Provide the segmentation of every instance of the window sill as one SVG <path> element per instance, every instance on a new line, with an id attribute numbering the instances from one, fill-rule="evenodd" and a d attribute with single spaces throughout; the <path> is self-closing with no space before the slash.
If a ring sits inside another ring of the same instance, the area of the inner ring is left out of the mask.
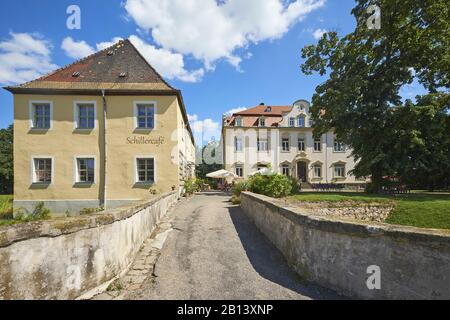
<path id="1" fill-rule="evenodd" d="M 78 182 L 74 183 L 73 187 L 76 188 L 89 188 L 94 186 L 96 184 L 93 182 Z"/>
<path id="2" fill-rule="evenodd" d="M 337 151 L 333 150 L 333 153 L 343 153 L 343 154 L 347 151 Z"/>
<path id="3" fill-rule="evenodd" d="M 143 187 L 148 186 L 152 186 L 156 183 L 154 182 L 135 182 L 134 186 Z"/>
<path id="4" fill-rule="evenodd" d="M 37 134 L 41 134 L 46 133 L 51 129 L 49 128 L 30 128 L 29 133 L 34 134 L 32 133 Z"/>
<path id="5" fill-rule="evenodd" d="M 136 133 L 149 133 L 155 130 L 154 128 L 135 128 L 134 131 Z"/>
<path id="6" fill-rule="evenodd" d="M 76 133 L 89 133 L 95 130 L 95 128 L 75 128 L 73 132 Z"/>

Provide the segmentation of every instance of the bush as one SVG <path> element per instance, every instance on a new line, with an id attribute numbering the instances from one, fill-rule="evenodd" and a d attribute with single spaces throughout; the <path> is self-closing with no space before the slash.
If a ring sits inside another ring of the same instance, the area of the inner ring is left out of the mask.
<path id="1" fill-rule="evenodd" d="M 240 196 L 233 195 L 231 199 L 231 202 L 235 205 L 240 204 L 241 202 Z"/>
<path id="2" fill-rule="evenodd" d="M 247 191 L 248 189 L 248 182 L 244 181 L 242 181 L 237 183 L 233 186 L 233 187 L 232 191 L 234 196 L 239 197 L 242 191 Z"/>
<path id="3" fill-rule="evenodd" d="M 15 220 L 26 222 L 41 220 L 49 219 L 50 217 L 50 213 L 51 213 L 49 209 L 45 207 L 44 202 L 38 202 L 40 203 L 36 204 L 32 211 L 30 213 L 28 210 L 21 208 L 17 210 L 17 214 Z"/>
<path id="4" fill-rule="evenodd" d="M 272 175 L 263 175 L 257 174 L 249 179 L 247 187 L 249 191 L 256 193 L 265 195 L 270 197 L 279 198 L 289 196 L 295 190 L 296 186 L 295 180 L 280 174 Z"/>
<path id="5" fill-rule="evenodd" d="M 84 208 L 81 210 L 80 210 L 79 214 L 82 215 L 87 215 L 104 211 L 104 209 L 103 207 L 100 207 L 96 208 Z"/>
<path id="6" fill-rule="evenodd" d="M 188 179 L 190 180 L 185 180 L 184 185 L 185 193 L 188 195 L 192 194 L 198 191 L 199 190 L 199 186 L 198 181 L 193 179 Z"/>

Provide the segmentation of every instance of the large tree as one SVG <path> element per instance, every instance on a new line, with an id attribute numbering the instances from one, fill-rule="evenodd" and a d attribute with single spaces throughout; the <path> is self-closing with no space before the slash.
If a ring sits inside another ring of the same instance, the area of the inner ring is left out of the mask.
<path id="1" fill-rule="evenodd" d="M 401 116 L 424 116 L 425 112 L 399 112 L 398 108 L 404 106 L 399 92 L 402 86 L 412 83 L 415 78 L 432 94 L 440 93 L 448 96 L 450 65 L 450 29 L 449 8 L 446 0 L 358 0 L 352 12 L 356 19 L 356 27 L 353 32 L 340 38 L 336 32 L 325 33 L 317 44 L 307 46 L 302 49 L 302 56 L 305 60 L 301 67 L 305 74 L 318 73 L 322 75 L 329 73 L 329 79 L 317 87 L 312 99 L 312 110 L 316 135 L 333 129 L 338 138 L 350 146 L 357 163 L 353 173 L 358 176 L 371 176 L 375 191 L 379 191 L 383 175 L 398 174 L 403 158 L 398 157 L 399 150 L 395 150 L 397 130 L 396 131 L 394 118 Z M 367 24 L 370 14 L 367 9 L 372 5 L 377 5 L 381 12 L 381 29 L 369 29 Z M 445 97 L 434 101 L 435 105 L 428 107 L 445 109 Z M 421 102 L 431 102 L 430 98 L 422 97 Z M 413 163 L 415 157 L 403 154 Z M 409 101 L 407 106 L 410 110 L 414 105 Z M 428 138 L 421 134 L 422 139 Z M 422 103 L 421 108 L 427 107 Z M 415 163 L 410 167 L 417 167 Z"/>
<path id="2" fill-rule="evenodd" d="M 13 127 L 12 125 L 5 129 L 1 129 L 0 132 L 0 194 L 11 194 L 13 190 Z"/>

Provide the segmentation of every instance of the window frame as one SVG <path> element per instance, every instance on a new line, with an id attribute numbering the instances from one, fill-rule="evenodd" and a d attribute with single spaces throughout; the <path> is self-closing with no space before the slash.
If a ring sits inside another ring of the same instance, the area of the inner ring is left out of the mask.
<path id="1" fill-rule="evenodd" d="M 152 185 L 156 184 L 157 180 L 157 164 L 156 157 L 151 155 L 140 155 L 134 157 L 134 166 L 135 184 L 138 185 Z M 153 181 L 139 181 L 138 160 L 147 160 L 149 159 L 153 159 Z"/>
<path id="2" fill-rule="evenodd" d="M 242 117 L 238 116 L 240 117 L 236 117 L 235 122 L 235 126 L 238 127 L 242 127 Z"/>
<path id="3" fill-rule="evenodd" d="M 345 164 L 334 164 L 333 167 L 333 177 L 336 178 L 345 178 L 346 176 L 346 168 Z M 337 168 L 342 168 L 342 175 L 336 175 L 336 172 Z"/>
<path id="4" fill-rule="evenodd" d="M 244 147 L 243 146 L 243 138 L 241 137 L 235 136 L 234 139 L 234 151 L 237 152 L 243 152 Z M 238 139 L 240 142 L 240 149 L 238 149 Z"/>
<path id="5" fill-rule="evenodd" d="M 297 142 L 297 147 L 299 152 L 305 152 L 306 150 L 306 139 L 303 137 L 298 137 Z M 303 148 L 300 148 L 300 141 L 302 141 Z"/>
<path id="6" fill-rule="evenodd" d="M 260 152 L 268 152 L 269 150 L 269 139 L 267 138 L 259 138 L 258 136 L 257 141 L 257 151 Z M 260 148 L 261 145 L 265 145 L 265 149 Z"/>
<path id="7" fill-rule="evenodd" d="M 265 117 L 261 116 L 263 117 L 259 117 L 258 120 L 258 127 L 266 127 L 266 122 L 264 121 L 266 121 Z"/>
<path id="8" fill-rule="evenodd" d="M 335 138 L 333 144 L 333 152 L 338 153 L 345 153 L 346 151 L 346 147 L 344 143 L 340 141 Z M 336 149 L 336 147 L 337 145 L 341 147 L 343 148 L 341 149 Z"/>
<path id="9" fill-rule="evenodd" d="M 281 167 L 281 173 L 284 175 L 289 177 L 290 175 L 290 166 L 287 164 L 283 164 Z M 287 174 L 286 175 L 285 170 L 287 170 Z"/>
<path id="10" fill-rule="evenodd" d="M 54 183 L 55 160 L 53 156 L 43 155 L 37 155 L 31 157 L 31 174 L 30 176 L 32 185 L 50 185 Z M 35 160 L 51 160 L 51 173 L 50 171 L 51 177 L 50 182 L 41 182 L 37 181 L 36 176 L 36 165 Z"/>
<path id="11" fill-rule="evenodd" d="M 302 115 L 299 115 L 297 118 L 297 126 L 300 128 L 305 128 L 306 126 L 306 116 Z M 300 121 L 301 119 L 303 120 L 301 125 Z"/>
<path id="12" fill-rule="evenodd" d="M 313 167 L 313 178 L 322 178 L 322 165 L 318 164 L 314 164 Z M 317 170 L 318 168 L 320 174 L 318 176 L 317 173 L 316 168 Z"/>
<path id="13" fill-rule="evenodd" d="M 295 127 L 295 117 L 290 117 L 288 120 L 288 126 L 291 127 Z"/>
<path id="14" fill-rule="evenodd" d="M 74 171 L 73 169 L 74 174 L 73 181 L 74 185 L 89 185 L 96 184 L 97 182 L 97 157 L 93 155 L 78 155 L 74 156 Z M 81 181 L 80 178 L 80 173 L 79 171 L 78 160 L 82 159 L 86 160 L 90 159 L 94 160 L 94 178 L 92 182 L 88 181 Z"/>
<path id="15" fill-rule="evenodd" d="M 313 143 L 313 151 L 317 153 L 323 152 L 322 151 L 322 138 L 314 138 Z M 320 147 L 318 151 L 316 148 L 316 142 L 319 141 L 319 144 L 318 144 Z"/>
<path id="16" fill-rule="evenodd" d="M 156 130 L 157 128 L 157 102 L 155 101 L 133 101 L 134 109 L 134 124 L 135 130 L 144 131 Z M 153 120 L 153 127 L 147 127 L 143 128 L 139 127 L 139 115 L 138 111 L 139 109 L 139 105 L 152 105 L 154 109 Z"/>
<path id="17" fill-rule="evenodd" d="M 284 152 L 290 152 L 290 138 L 282 138 L 281 143 L 281 151 Z M 287 140 L 287 151 L 284 147 L 284 142 L 286 142 Z"/>
<path id="18" fill-rule="evenodd" d="M 53 129 L 53 101 L 41 100 L 30 100 L 29 103 L 29 122 L 30 130 L 42 131 L 51 130 Z M 50 109 L 49 116 L 50 117 L 49 122 L 49 127 L 47 128 L 39 128 L 35 126 L 35 106 L 38 105 L 42 105 L 45 104 L 49 105 Z"/>
<path id="19" fill-rule="evenodd" d="M 244 172 L 243 165 L 236 165 L 235 168 L 235 173 L 238 177 L 242 177 L 244 176 Z M 240 174 L 237 172 L 240 171 Z"/>
<path id="20" fill-rule="evenodd" d="M 74 101 L 73 105 L 74 125 L 74 130 L 81 131 L 89 131 L 94 130 L 98 127 L 97 108 L 97 101 Z M 93 105 L 94 109 L 94 124 L 93 128 L 80 128 L 80 105 Z"/>

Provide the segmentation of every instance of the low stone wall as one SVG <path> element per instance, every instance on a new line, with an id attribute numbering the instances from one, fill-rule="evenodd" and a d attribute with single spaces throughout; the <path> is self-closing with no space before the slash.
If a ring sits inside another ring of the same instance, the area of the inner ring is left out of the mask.
<path id="1" fill-rule="evenodd" d="M 127 270 L 144 241 L 150 236 L 156 225 L 178 199 L 178 192 L 171 192 L 141 203 L 96 214 L 65 219 L 34 222 L 7 227 L 0 227 L 0 299 L 74 299 L 89 291 L 107 283 Z"/>
<path id="2" fill-rule="evenodd" d="M 354 222 L 340 218 L 324 217 L 306 214 L 300 209 L 281 206 L 272 198 L 246 192 L 241 194 L 241 205 L 244 212 L 252 219 L 255 224 L 283 254 L 292 268 L 303 278 L 334 290 L 348 297 L 367 299 L 450 299 L 450 232 L 446 230 L 423 229 L 390 225 L 381 223 Z M 379 290 L 376 275 L 380 275 Z"/>

